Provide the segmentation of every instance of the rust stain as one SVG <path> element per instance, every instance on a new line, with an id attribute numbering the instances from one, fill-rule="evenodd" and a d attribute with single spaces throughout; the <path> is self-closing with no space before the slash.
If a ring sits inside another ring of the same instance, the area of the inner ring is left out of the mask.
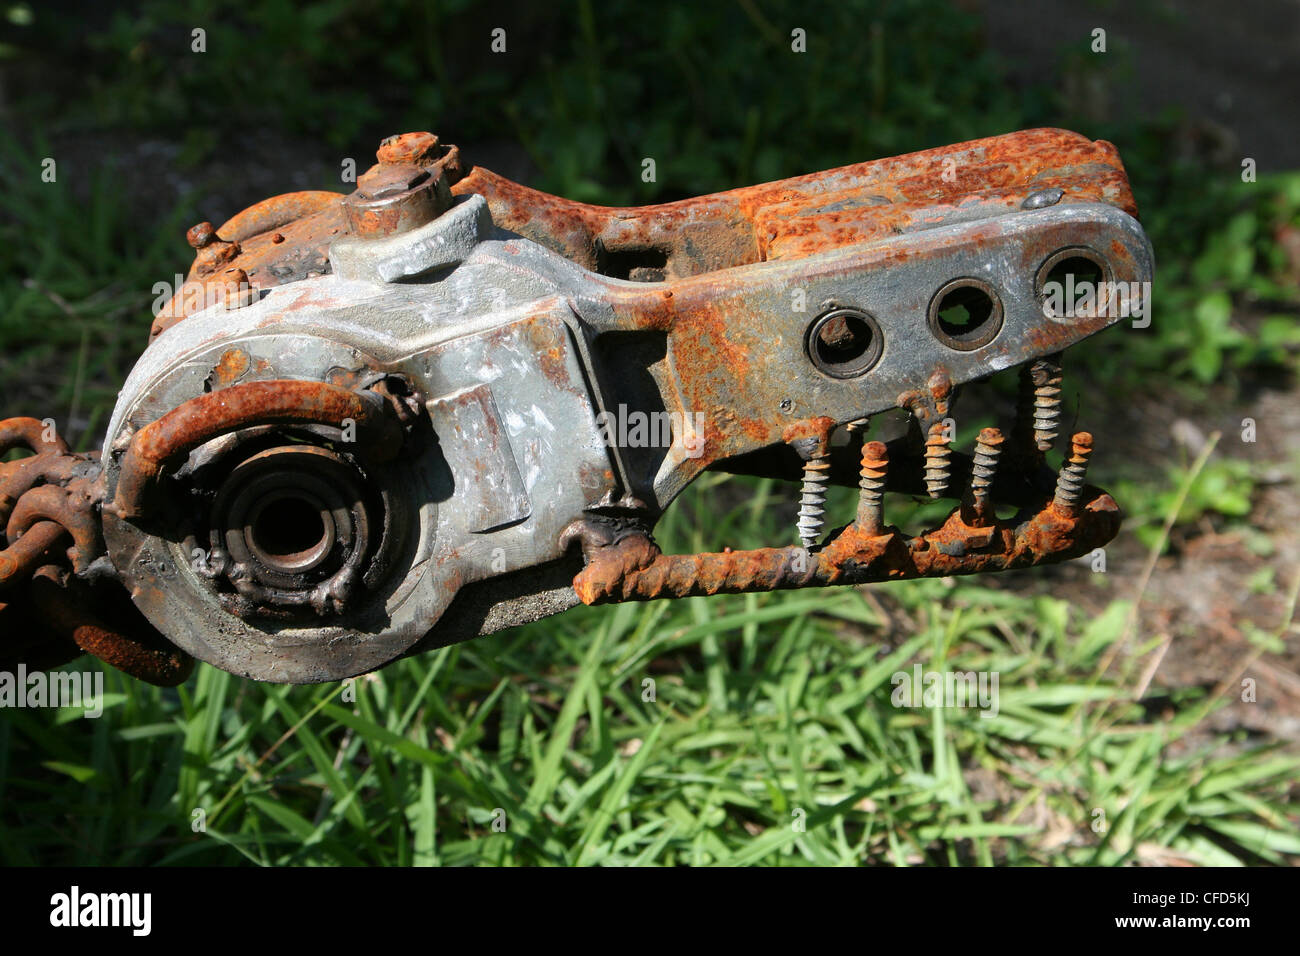
<path id="1" fill-rule="evenodd" d="M 358 448 L 379 461 L 391 460 L 402 444 L 402 428 L 391 411 L 392 405 L 373 392 L 357 392 L 320 382 L 296 380 L 276 380 L 246 383 L 193 398 L 136 432 L 122 463 L 113 508 L 120 519 L 137 520 L 144 516 L 146 490 L 157 479 L 163 468 L 213 438 L 250 425 L 308 423 L 338 426 L 349 419 L 356 424 Z"/>
<path id="2" fill-rule="evenodd" d="M 1087 504 L 1075 515 L 1064 514 L 1049 501 L 1030 519 L 1019 523 L 994 519 L 990 526 L 969 526 L 957 507 L 940 526 L 912 538 L 891 527 L 878 534 L 857 523 L 848 526 L 822 550 L 814 552 L 794 547 L 686 555 L 663 555 L 645 535 L 633 535 L 607 545 L 592 548 L 588 562 L 572 583 L 584 604 L 871 583 L 920 577 L 961 575 L 1020 568 L 1082 555 L 1112 539 L 1118 531 L 1121 513 L 1109 495 L 1090 486 Z"/>
<path id="3" fill-rule="evenodd" d="M 664 279 L 675 279 L 775 258 L 801 257 L 934 225 L 957 212 L 969 213 L 977 206 L 988 214 L 1015 209 L 1029 194 L 1052 186 L 1064 189 L 1063 203 L 1106 202 L 1136 216 L 1137 211 L 1122 163 L 1113 145 L 1059 129 L 1036 129 L 919 152 L 668 203 L 639 207 L 599 207 L 550 196 L 476 166 L 451 189 L 454 195 L 478 193 L 487 199 L 495 222 L 599 272 L 610 253 L 654 251 L 662 253 Z"/>
<path id="4" fill-rule="evenodd" d="M 139 612 L 132 614 L 130 633 L 109 625 L 92 609 L 94 600 L 85 584 L 62 574 L 55 566 L 44 566 L 35 573 L 29 586 L 29 597 L 43 624 L 54 636 L 68 640 L 80 651 L 88 652 L 125 673 L 158 686 L 175 686 L 183 682 L 193 670 L 194 660 L 158 634 Z"/>
<path id="5" fill-rule="evenodd" d="M 250 359 L 248 353 L 239 348 L 225 350 L 209 375 L 208 381 L 213 389 L 225 388 L 238 382 L 248 371 L 250 367 Z"/>

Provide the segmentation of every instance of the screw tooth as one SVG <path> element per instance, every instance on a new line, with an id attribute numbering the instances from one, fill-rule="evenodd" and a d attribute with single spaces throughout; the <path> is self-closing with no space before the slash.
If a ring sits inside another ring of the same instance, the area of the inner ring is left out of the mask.
<path id="1" fill-rule="evenodd" d="M 989 493 L 997 468 L 998 461 L 1001 454 L 1004 437 L 998 428 L 983 428 L 977 437 L 976 446 L 972 461 L 972 474 L 970 486 L 972 501 L 977 514 L 986 515 L 989 507 Z"/>
<path id="2" fill-rule="evenodd" d="M 1053 503 L 1057 510 L 1071 515 L 1077 512 L 1084 487 L 1087 469 L 1092 452 L 1093 439 L 1090 433 L 1078 432 L 1072 438 L 1072 454 L 1064 464 L 1058 476 Z"/>
<path id="3" fill-rule="evenodd" d="M 850 438 L 859 436 L 866 430 L 870 422 L 870 417 L 864 417 L 847 422 L 844 427 Z"/>
<path id="4" fill-rule="evenodd" d="M 863 445 L 859 486 L 860 496 L 857 523 L 864 532 L 875 535 L 883 532 L 883 502 L 888 466 L 888 451 L 884 442 L 872 441 Z"/>
<path id="5" fill-rule="evenodd" d="M 1059 354 L 1035 360 L 1022 368 L 1020 394 L 1018 404 L 1017 441 L 1026 438 L 1025 431 L 1032 427 L 1032 438 L 1035 448 L 1040 452 L 1046 452 L 1053 446 L 1058 436 L 1062 410 L 1061 389 L 1063 379 Z"/>
<path id="6" fill-rule="evenodd" d="M 1061 413 L 1061 387 L 1063 379 L 1059 356 L 1053 356 L 1033 362 L 1030 375 L 1034 386 L 1034 438 L 1039 451 L 1046 451 L 1050 449 L 1058 436 Z"/>
<path id="7" fill-rule="evenodd" d="M 924 476 L 928 494 L 932 498 L 942 497 L 948 487 L 950 480 L 952 449 L 944 437 L 944 422 L 936 422 L 930 426 L 926 441 Z"/>
<path id="8" fill-rule="evenodd" d="M 824 523 L 824 505 L 826 497 L 826 485 L 829 479 L 829 453 L 823 451 L 812 456 L 804 464 L 799 515 L 797 522 L 798 535 L 804 548 L 812 548 L 818 543 Z"/>

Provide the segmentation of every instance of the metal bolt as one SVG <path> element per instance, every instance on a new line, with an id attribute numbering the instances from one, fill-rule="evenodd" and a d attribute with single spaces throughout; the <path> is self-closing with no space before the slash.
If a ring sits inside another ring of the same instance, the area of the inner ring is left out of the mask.
<path id="1" fill-rule="evenodd" d="M 818 543 L 824 523 L 824 506 L 830 465 L 828 449 L 823 444 L 804 464 L 799 515 L 797 522 L 798 535 L 803 546 L 811 550 Z"/>
<path id="2" fill-rule="evenodd" d="M 976 516 L 981 519 L 988 519 L 992 510 L 989 494 L 997 468 L 998 461 L 1001 454 L 1004 437 L 998 428 L 983 428 L 978 436 L 972 463 L 972 474 L 970 488 L 972 505 Z"/>
<path id="3" fill-rule="evenodd" d="M 235 310 L 249 303 L 252 299 L 252 290 L 248 275 L 242 268 L 231 268 L 224 272 L 225 283 L 224 290 L 224 305 L 227 310 Z"/>
<path id="4" fill-rule="evenodd" d="M 1063 377 L 1059 353 L 1036 360 L 1021 368 L 1017 428 L 1018 437 L 1024 436 L 1032 418 L 1032 438 L 1035 448 L 1040 452 L 1045 452 L 1053 446 L 1058 435 L 1062 408 L 1061 394 Z"/>
<path id="5" fill-rule="evenodd" d="M 1045 451 L 1051 447 L 1057 437 L 1061 412 L 1061 396 L 1062 372 L 1058 355 L 1035 361 L 1031 367 L 1031 376 L 1034 386 L 1034 437 L 1039 449 Z"/>
<path id="6" fill-rule="evenodd" d="M 1044 208 L 1052 206 L 1060 202 L 1064 195 L 1064 190 L 1058 187 L 1052 187 L 1031 193 L 1022 203 L 1021 208 L 1027 210 Z"/>
<path id="7" fill-rule="evenodd" d="M 423 168 L 409 163 L 381 163 L 372 167 L 359 178 L 355 192 L 343 198 L 342 203 L 352 235 L 364 239 L 377 239 L 413 230 L 434 220 L 453 204 L 447 177 L 436 167 Z"/>
<path id="8" fill-rule="evenodd" d="M 362 176 L 357 185 L 356 195 L 362 199 L 376 199 L 399 195 L 415 188 L 430 178 L 428 171 L 412 165 L 381 165 L 374 166 Z"/>
<path id="9" fill-rule="evenodd" d="M 1085 481 L 1087 468 L 1092 451 L 1093 438 L 1089 432 L 1078 432 L 1072 438 L 1072 454 L 1063 466 L 1058 476 L 1053 503 L 1056 510 L 1063 514 L 1072 516 L 1077 514 Z"/>
<path id="10" fill-rule="evenodd" d="M 376 157 L 379 162 L 387 164 L 410 163 L 421 165 L 432 162 L 446 148 L 439 150 L 439 137 L 433 133 L 421 131 L 394 135 L 385 138 L 380 144 Z"/>
<path id="11" fill-rule="evenodd" d="M 241 248 L 238 242 L 224 240 L 219 237 L 211 223 L 205 221 L 197 224 L 187 230 L 186 237 L 188 243 L 197 253 L 193 269 L 194 276 L 206 276 L 214 274 L 223 266 L 241 254 Z"/>
<path id="12" fill-rule="evenodd" d="M 928 495 L 932 498 L 942 497 L 948 488 L 951 477 L 951 464 L 952 448 L 944 436 L 945 428 L 943 420 L 930 425 L 926 441 L 924 476 Z"/>
<path id="13" fill-rule="evenodd" d="M 883 502 L 888 466 L 888 451 L 886 445 L 879 441 L 870 441 L 863 446 L 859 487 L 860 494 L 857 523 L 860 530 L 869 535 L 879 535 L 883 533 Z"/>
<path id="14" fill-rule="evenodd" d="M 193 226 L 186 232 L 186 238 L 189 245 L 196 250 L 202 249 L 216 239 L 216 232 L 211 222 L 204 221 Z"/>

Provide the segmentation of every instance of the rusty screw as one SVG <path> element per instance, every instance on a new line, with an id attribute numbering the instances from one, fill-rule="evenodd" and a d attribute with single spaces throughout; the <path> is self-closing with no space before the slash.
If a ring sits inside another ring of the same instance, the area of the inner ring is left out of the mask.
<path id="1" fill-rule="evenodd" d="M 798 534 L 803 547 L 811 549 L 818 543 L 824 523 L 824 508 L 830 464 L 828 450 L 824 444 L 814 450 L 804 464 L 799 515 L 797 521 Z"/>
<path id="2" fill-rule="evenodd" d="M 196 252 L 193 274 L 197 276 L 205 276 L 213 274 L 242 253 L 239 243 L 223 240 L 218 236 L 211 222 L 204 221 L 192 226 L 186 233 L 187 242 Z"/>
<path id="3" fill-rule="evenodd" d="M 234 310 L 250 303 L 252 290 L 248 275 L 242 268 L 230 268 L 223 273 L 225 281 L 224 290 L 224 305 L 227 310 Z"/>
<path id="4" fill-rule="evenodd" d="M 945 428 L 943 420 L 930 425 L 926 441 L 924 476 L 928 495 L 932 498 L 942 497 L 947 489 L 951 478 L 951 466 L 952 448 L 944 437 Z"/>
<path id="5" fill-rule="evenodd" d="M 861 490 L 856 524 L 864 533 L 875 536 L 883 533 L 883 502 L 888 466 L 888 451 L 886 445 L 879 441 L 872 441 L 863 445 L 859 486 Z"/>
<path id="6" fill-rule="evenodd" d="M 981 519 L 986 519 L 990 516 L 991 506 L 989 495 L 1004 441 L 1001 431 L 996 428 L 983 428 L 978 436 L 972 463 L 972 474 L 970 486 L 972 504 L 976 516 Z"/>
<path id="7" fill-rule="evenodd" d="M 1039 452 L 1050 450 L 1058 436 L 1062 404 L 1061 399 L 1062 371 L 1058 354 L 1036 360 L 1021 369 L 1021 379 L 1019 416 L 1022 422 L 1032 416 L 1033 442 Z"/>
<path id="8" fill-rule="evenodd" d="M 1056 510 L 1063 514 L 1072 516 L 1077 514 L 1086 475 L 1087 468 L 1092 451 L 1093 438 L 1089 432 L 1078 432 L 1072 438 L 1072 454 L 1063 466 L 1058 476 L 1053 503 Z"/>

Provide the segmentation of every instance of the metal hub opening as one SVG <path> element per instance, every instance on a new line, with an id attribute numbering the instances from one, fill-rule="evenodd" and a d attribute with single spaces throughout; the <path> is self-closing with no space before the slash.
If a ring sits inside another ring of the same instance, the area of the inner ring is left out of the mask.
<path id="1" fill-rule="evenodd" d="M 1111 281 L 1111 272 L 1106 259 L 1092 249 L 1080 246 L 1060 249 L 1047 259 L 1039 268 L 1035 282 L 1036 295 L 1045 300 L 1044 314 L 1051 318 L 1093 317 L 1097 312 L 1100 296 L 1104 296 L 1106 284 Z M 1076 304 L 1078 295 L 1085 290 L 1090 290 L 1090 303 L 1078 310 Z M 1049 295 L 1053 292 L 1059 309 L 1049 307 Z"/>
<path id="2" fill-rule="evenodd" d="M 231 609 L 240 614 L 284 613 L 300 607 L 319 613 L 341 613 L 375 555 L 384 524 L 383 505 L 366 492 L 367 480 L 354 463 L 329 448 L 305 444 L 271 446 L 247 457 L 232 468 L 216 492 L 209 519 L 209 537 L 220 590 L 226 592 Z"/>
<path id="3" fill-rule="evenodd" d="M 814 366 L 824 373 L 835 378 L 849 378 L 859 376 L 870 370 L 880 358 L 883 350 L 883 341 L 879 327 L 874 318 L 865 312 L 850 308 L 835 308 L 816 319 L 810 327 L 807 338 L 807 353 Z"/>
<path id="4" fill-rule="evenodd" d="M 928 314 L 928 320 L 931 331 L 940 342 L 955 350 L 968 351 L 983 347 L 994 340 L 1002 328 L 1004 316 L 1002 302 L 995 289 L 986 281 L 971 276 L 953 280 L 940 288 L 931 301 Z"/>
<path id="5" fill-rule="evenodd" d="M 251 553 L 264 565 L 286 573 L 302 572 L 317 566 L 327 557 L 335 541 L 335 525 L 332 516 L 316 497 L 293 493 L 272 493 L 263 497 L 251 510 L 244 534 Z"/>

